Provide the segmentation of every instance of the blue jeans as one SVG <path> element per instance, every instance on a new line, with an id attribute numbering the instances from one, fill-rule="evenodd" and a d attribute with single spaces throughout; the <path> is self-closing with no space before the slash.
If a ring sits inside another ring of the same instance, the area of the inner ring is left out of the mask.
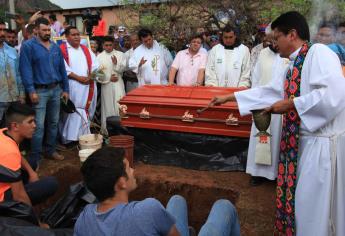
<path id="1" fill-rule="evenodd" d="M 201 236 L 240 236 L 240 227 L 238 218 L 237 213 L 235 208 L 231 202 L 227 200 L 222 199 L 217 201 L 213 204 L 212 208 L 206 222 L 202 227 L 198 235 Z M 188 221 L 187 205 L 186 201 L 183 197 L 178 195 L 173 195 L 169 201 L 166 208 L 169 213 L 175 217 L 176 223 L 176 229 L 180 232 L 181 236 L 189 236 Z"/>
<path id="2" fill-rule="evenodd" d="M 61 87 L 57 85 L 57 86 L 51 89 L 37 89 L 36 91 L 39 97 L 39 104 L 33 104 L 33 107 L 36 113 L 35 117 L 36 125 L 36 129 L 31 140 L 31 152 L 29 156 L 28 160 L 30 164 L 34 170 L 37 168 L 41 158 L 43 139 L 46 129 L 46 138 L 45 145 L 46 143 L 45 151 L 47 155 L 51 155 L 55 152 L 57 135 L 60 110 L 60 98 L 62 91 Z"/>

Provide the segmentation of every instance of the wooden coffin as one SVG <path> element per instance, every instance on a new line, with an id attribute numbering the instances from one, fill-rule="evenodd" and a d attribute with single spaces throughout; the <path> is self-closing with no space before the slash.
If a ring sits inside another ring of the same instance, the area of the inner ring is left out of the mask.
<path id="1" fill-rule="evenodd" d="M 217 95 L 225 95 L 240 89 L 236 88 L 200 87 L 165 86 L 158 85 L 147 85 L 131 91 L 124 97 L 120 101 L 120 113 L 122 126 L 163 130 L 184 132 L 241 137 L 249 137 L 250 133 L 252 120 L 251 116 L 240 117 L 236 102 L 231 102 L 218 106 L 211 107 L 199 114 L 198 115 L 197 110 L 206 107 L 212 98 Z"/>

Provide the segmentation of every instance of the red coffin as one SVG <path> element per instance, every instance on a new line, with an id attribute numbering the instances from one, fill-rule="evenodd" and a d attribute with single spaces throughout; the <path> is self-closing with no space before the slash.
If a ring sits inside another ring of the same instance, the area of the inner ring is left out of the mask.
<path id="1" fill-rule="evenodd" d="M 230 102 L 220 106 L 211 107 L 198 115 L 197 110 L 206 107 L 213 97 L 219 95 L 225 95 L 235 91 L 241 90 L 237 88 L 201 87 L 189 87 L 173 86 L 151 85 L 147 85 L 133 90 L 120 100 L 120 113 L 122 126 L 153 129 L 206 134 L 241 137 L 249 137 L 250 133 L 252 120 L 250 116 L 240 117 L 236 102 Z"/>

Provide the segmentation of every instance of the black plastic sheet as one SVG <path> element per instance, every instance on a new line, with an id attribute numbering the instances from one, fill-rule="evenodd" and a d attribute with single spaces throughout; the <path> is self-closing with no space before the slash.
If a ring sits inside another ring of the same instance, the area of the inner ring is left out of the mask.
<path id="1" fill-rule="evenodd" d="M 82 182 L 72 185 L 67 193 L 52 206 L 42 212 L 41 218 L 43 222 L 47 223 L 51 228 L 69 228 L 73 227 L 79 215 L 84 208 L 87 204 L 96 202 L 96 198 L 92 193 L 88 191 Z"/>
<path id="2" fill-rule="evenodd" d="M 38 226 L 25 221 L 13 218 L 5 217 L 0 217 L 0 235 L 3 236 L 57 236 L 72 236 L 73 234 L 73 229 L 45 229 L 38 227 Z"/>
<path id="3" fill-rule="evenodd" d="M 0 216 L 3 217 L 9 217 L 14 218 L 28 222 L 29 222 L 35 225 L 38 225 L 38 219 L 33 210 L 32 206 L 26 204 L 21 202 L 10 200 L 12 201 L 4 201 L 0 203 Z"/>
<path id="4" fill-rule="evenodd" d="M 131 135 L 135 136 L 135 140 L 134 157 L 136 161 L 140 161 L 149 164 L 166 165 L 177 166 L 185 168 L 200 170 L 225 171 L 245 171 L 248 144 L 249 140 L 245 138 L 240 138 L 219 136 L 198 134 L 178 132 L 152 130 L 146 129 L 130 128 L 128 130 Z"/>
<path id="5" fill-rule="evenodd" d="M 135 137 L 134 157 L 135 161 L 139 161 L 147 164 L 160 165 L 166 165 L 182 167 L 188 169 L 218 171 L 245 171 L 246 167 L 247 155 L 249 140 L 248 138 L 243 138 L 220 136 L 180 132 L 166 131 L 148 129 L 134 128 L 128 128 L 120 126 L 120 118 L 115 116 L 107 118 L 107 128 L 110 135 L 129 134 Z"/>

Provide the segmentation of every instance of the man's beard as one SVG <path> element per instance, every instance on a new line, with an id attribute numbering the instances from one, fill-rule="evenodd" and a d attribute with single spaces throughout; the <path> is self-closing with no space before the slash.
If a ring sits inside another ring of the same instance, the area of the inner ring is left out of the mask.
<path id="1" fill-rule="evenodd" d="M 41 40 L 47 42 L 45 41 L 49 41 L 50 37 L 50 35 L 42 35 L 44 36 L 40 36 L 40 38 Z"/>
<path id="2" fill-rule="evenodd" d="M 274 45 L 270 45 L 268 46 L 271 51 L 275 53 L 279 52 L 278 51 L 277 49 L 272 46 Z"/>

